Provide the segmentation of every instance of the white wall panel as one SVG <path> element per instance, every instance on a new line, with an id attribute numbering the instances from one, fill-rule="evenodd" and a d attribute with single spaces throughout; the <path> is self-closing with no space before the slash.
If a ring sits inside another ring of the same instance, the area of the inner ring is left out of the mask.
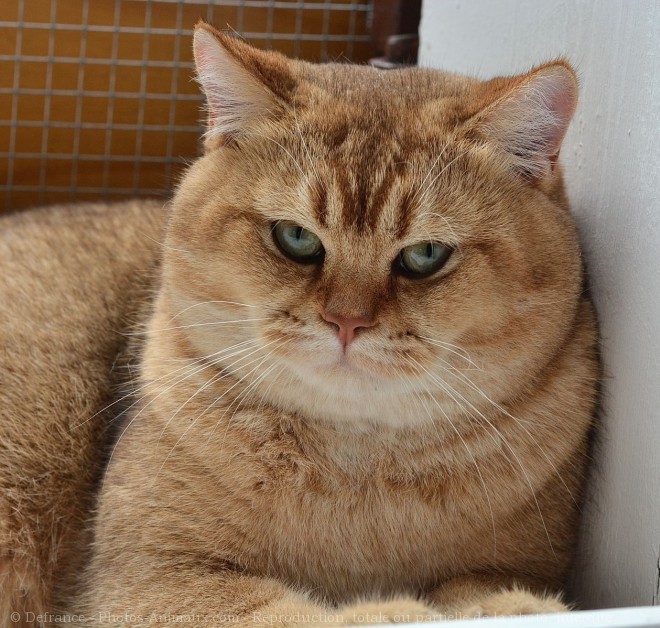
<path id="1" fill-rule="evenodd" d="M 425 0 L 421 28 L 421 64 L 484 77 L 525 71 L 534 65 L 564 54 L 577 67 L 581 80 L 581 102 L 562 151 L 569 192 L 583 241 L 592 289 L 601 322 L 605 368 L 602 433 L 586 522 L 577 588 L 587 608 L 658 604 L 660 533 L 660 2 L 651 0 Z"/>

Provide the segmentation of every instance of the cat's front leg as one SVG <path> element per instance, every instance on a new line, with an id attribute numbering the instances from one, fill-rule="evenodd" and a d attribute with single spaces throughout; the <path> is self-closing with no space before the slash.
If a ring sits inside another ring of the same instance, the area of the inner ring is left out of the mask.
<path id="1" fill-rule="evenodd" d="M 500 574 L 492 575 L 470 575 L 453 578 L 439 586 L 429 595 L 429 599 L 446 619 L 461 619 L 479 617 L 512 616 L 564 612 L 570 610 L 568 606 L 562 602 L 559 595 L 539 592 L 543 587 L 531 585 L 520 579 Z"/>
<path id="2" fill-rule="evenodd" d="M 336 611 L 335 625 L 352 626 L 397 623 L 408 623 L 486 617 L 527 615 L 560 612 L 570 610 L 557 595 L 535 593 L 540 588 L 516 578 L 499 575 L 486 575 L 457 577 L 442 584 L 427 597 L 428 602 L 410 597 L 403 597 L 385 601 L 364 602 L 343 607 Z"/>
<path id="3" fill-rule="evenodd" d="M 385 601 L 368 601 L 333 608 L 322 605 L 304 593 L 296 591 L 273 579 L 248 576 L 232 571 L 210 572 L 202 569 L 180 568 L 174 573 L 163 573 L 164 565 L 159 569 L 155 565 L 136 576 L 135 571 L 127 579 L 108 571 L 94 582 L 87 594 L 71 612 L 85 619 L 85 625 L 107 625 L 120 623 L 125 626 L 159 625 L 172 622 L 184 622 L 188 625 L 215 628 L 230 626 L 238 628 L 251 626 L 317 628 L 337 626 L 351 626 L 422 622 L 441 618 L 438 612 L 424 602 L 410 597 L 400 597 Z"/>
<path id="4" fill-rule="evenodd" d="M 164 557 L 134 555 L 123 568 L 117 563 L 92 576 L 88 590 L 70 610 L 70 614 L 85 618 L 85 625 L 114 625 L 133 626 L 160 625 L 181 622 L 189 626 L 201 626 L 212 628 L 232 626 L 237 628 L 260 625 L 272 627 L 305 626 L 327 622 L 330 611 L 305 593 L 293 590 L 277 580 L 247 575 L 228 569 L 214 569 L 206 566 L 178 565 Z"/>
<path id="5" fill-rule="evenodd" d="M 410 597 L 398 597 L 388 600 L 379 600 L 359 602 L 341 607 L 333 613 L 334 619 L 331 623 L 335 625 L 346 626 L 379 625 L 392 624 L 403 624 L 432 621 L 442 619 L 440 613 L 426 602 Z M 317 627 L 321 628 L 322 624 Z"/>

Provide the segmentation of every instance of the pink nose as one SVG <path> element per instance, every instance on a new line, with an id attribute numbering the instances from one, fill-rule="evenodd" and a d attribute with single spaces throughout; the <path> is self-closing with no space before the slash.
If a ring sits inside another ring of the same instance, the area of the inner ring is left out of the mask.
<path id="1" fill-rule="evenodd" d="M 326 321 L 337 326 L 339 341 L 345 349 L 355 338 L 359 329 L 373 327 L 377 322 L 364 318 L 354 318 L 336 314 L 324 312 L 322 316 Z"/>

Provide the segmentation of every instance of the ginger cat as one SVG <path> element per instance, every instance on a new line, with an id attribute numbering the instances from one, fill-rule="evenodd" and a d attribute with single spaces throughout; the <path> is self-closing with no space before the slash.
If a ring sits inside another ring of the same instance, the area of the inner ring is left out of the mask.
<path id="1" fill-rule="evenodd" d="M 521 76 L 483 81 L 433 70 L 409 69 L 386 71 L 340 64 L 314 65 L 257 50 L 202 23 L 195 29 L 195 66 L 209 106 L 205 153 L 185 174 L 167 211 L 150 202 L 60 208 L 3 217 L 0 239 L 0 374 L 0 624 L 58 621 L 56 612 L 85 625 L 183 620 L 201 625 L 347 625 L 563 610 L 560 593 L 575 544 L 577 519 L 599 375 L 595 318 L 585 294 L 581 256 L 556 157 L 578 100 L 575 74 L 565 61 L 550 63 Z M 130 392 L 111 396 L 123 384 Z"/>

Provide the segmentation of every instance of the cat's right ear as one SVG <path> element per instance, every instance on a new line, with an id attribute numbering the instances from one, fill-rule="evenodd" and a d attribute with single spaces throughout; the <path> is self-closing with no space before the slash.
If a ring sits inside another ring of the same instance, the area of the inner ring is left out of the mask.
<path id="1" fill-rule="evenodd" d="M 278 54 L 258 50 L 234 37 L 219 32 L 202 21 L 195 26 L 193 47 L 197 78 L 206 97 L 207 125 L 205 136 L 205 149 L 210 150 L 222 145 L 239 143 L 242 135 L 247 134 L 263 119 L 276 118 L 285 106 L 293 86 L 293 80 L 286 58 Z"/>

